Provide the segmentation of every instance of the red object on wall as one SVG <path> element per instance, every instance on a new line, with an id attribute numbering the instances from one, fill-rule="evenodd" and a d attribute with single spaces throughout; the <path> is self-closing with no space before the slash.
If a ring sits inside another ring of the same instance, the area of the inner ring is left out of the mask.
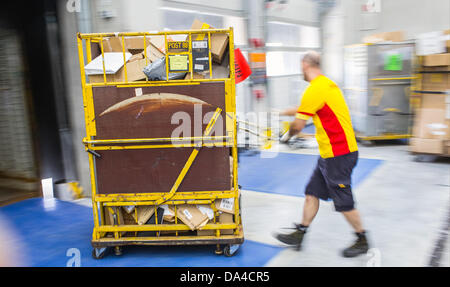
<path id="1" fill-rule="evenodd" d="M 265 92 L 264 94 L 264 90 L 260 89 L 255 89 L 252 91 L 255 97 L 255 98 L 259 100 L 264 98 Z"/>
<path id="2" fill-rule="evenodd" d="M 259 38 L 250 38 L 249 40 L 252 47 L 255 48 L 259 48 L 264 46 L 265 45 L 263 39 Z"/>
<path id="3" fill-rule="evenodd" d="M 243 81 L 250 76 L 252 72 L 248 63 L 239 48 L 238 48 L 236 49 L 235 50 L 235 83 L 237 84 Z"/>

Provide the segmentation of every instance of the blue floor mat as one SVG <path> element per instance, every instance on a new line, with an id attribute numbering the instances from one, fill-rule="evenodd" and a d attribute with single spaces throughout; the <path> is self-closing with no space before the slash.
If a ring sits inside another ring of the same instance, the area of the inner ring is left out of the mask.
<path id="1" fill-rule="evenodd" d="M 10 224 L 18 235 L 17 243 L 25 247 L 22 253 L 26 258 L 22 265 L 29 266 L 53 267 L 66 266 L 69 259 L 73 258 L 73 254 L 66 255 L 69 249 L 75 248 L 80 251 L 81 267 L 97 266 L 144 267 L 241 267 L 254 267 L 263 266 L 283 248 L 281 248 L 246 240 L 234 257 L 215 256 L 213 246 L 132 246 L 125 247 L 122 257 L 111 254 L 100 260 L 96 260 L 91 257 L 92 248 L 90 242 L 92 237 L 93 219 L 92 208 L 78 205 L 73 203 L 55 200 L 54 208 L 46 209 L 42 199 L 34 198 L 0 208 L 0 213 Z"/>
<path id="2" fill-rule="evenodd" d="M 239 159 L 239 183 L 244 190 L 248 190 L 286 195 L 304 197 L 304 189 L 316 165 L 318 156 L 314 155 L 310 155 L 286 153 L 278 153 L 274 158 L 275 153 L 271 152 L 253 153 L 241 153 Z M 359 158 L 358 163 L 353 172 L 352 179 L 352 185 L 356 186 L 360 183 L 378 166 L 382 163 L 382 160 L 369 159 Z M 266 159 L 261 155 L 265 153 L 271 157 Z"/>

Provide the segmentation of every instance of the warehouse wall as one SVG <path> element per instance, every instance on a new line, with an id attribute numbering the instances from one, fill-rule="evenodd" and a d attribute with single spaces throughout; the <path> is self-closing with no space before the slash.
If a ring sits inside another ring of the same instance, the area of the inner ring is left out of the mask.
<path id="1" fill-rule="evenodd" d="M 89 9 L 84 12 L 69 12 L 66 7 L 64 1 L 59 1 L 58 11 L 60 28 L 62 32 L 61 35 L 62 58 L 64 59 L 63 66 L 63 72 L 66 89 L 67 106 L 72 134 L 73 149 L 75 161 L 71 163 L 76 167 L 78 179 L 86 194 L 90 195 L 90 183 L 88 157 L 81 140 L 86 136 L 84 118 L 83 104 L 80 73 L 80 68 L 79 64 L 76 37 L 77 32 L 90 32 L 90 20 L 81 18 L 85 12 L 89 12 Z M 81 5 L 82 9 L 86 9 L 85 5 L 89 1 L 83 1 Z M 86 28 L 78 28 L 83 26 Z"/>
<path id="2" fill-rule="evenodd" d="M 309 24 L 313 23 L 318 24 L 319 18 L 318 10 L 317 1 L 305 0 L 292 0 L 287 2 L 284 6 L 277 9 L 272 9 L 267 11 L 267 17 L 274 19 L 278 19 L 284 21 L 292 21 L 290 22 Z"/>
<path id="3" fill-rule="evenodd" d="M 448 29 L 450 28 L 450 1 L 446 0 L 433 0 L 431 5 L 427 5 L 424 1 L 418 0 L 381 0 L 381 13 L 368 13 L 362 11 L 362 6 L 368 1 L 364 0 L 336 0 L 336 6 L 323 15 L 321 22 L 321 26 L 323 30 L 323 64 L 325 73 L 335 80 L 338 84 L 342 84 L 343 78 L 343 49 L 345 45 L 360 43 L 363 37 L 376 33 L 400 30 L 404 31 L 406 39 L 414 39 L 417 34 L 434 31 Z"/>
<path id="4" fill-rule="evenodd" d="M 414 39 L 417 34 L 450 28 L 450 1 L 446 0 L 432 0 L 429 4 L 425 1 L 419 0 L 381 0 L 381 12 L 368 14 L 361 12 L 361 5 L 368 1 L 360 0 L 348 0 L 344 1 L 340 0 L 344 6 L 345 12 L 345 44 L 359 43 L 362 37 L 375 33 L 399 30 L 405 31 L 407 39 Z"/>
<path id="5" fill-rule="evenodd" d="M 298 106 L 303 92 L 309 84 L 303 80 L 300 69 L 300 59 L 295 59 L 293 65 L 297 65 L 298 71 L 284 75 L 268 76 L 268 109 L 284 109 L 289 107 Z M 288 1 L 285 5 L 266 10 L 266 22 L 278 22 L 296 24 L 312 27 L 320 27 L 319 20 L 319 8 L 316 1 L 304 0 L 298 0 L 296 1 Z M 305 52 L 311 49 L 307 44 L 299 48 L 285 47 L 271 47 L 266 51 L 273 52 Z M 313 49 L 320 49 L 320 42 L 318 47 Z"/>

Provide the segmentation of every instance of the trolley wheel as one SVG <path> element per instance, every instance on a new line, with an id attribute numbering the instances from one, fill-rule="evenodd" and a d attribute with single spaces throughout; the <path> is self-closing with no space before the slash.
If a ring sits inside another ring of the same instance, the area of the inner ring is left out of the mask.
<path id="1" fill-rule="evenodd" d="M 92 257 L 95 259 L 103 259 L 107 251 L 107 247 L 103 247 L 105 248 L 94 248 L 92 251 Z"/>
<path id="2" fill-rule="evenodd" d="M 225 246 L 223 251 L 225 256 L 230 257 L 235 255 L 238 250 L 240 246 L 239 244 L 234 244 L 236 245 L 227 245 Z"/>
<path id="3" fill-rule="evenodd" d="M 223 254 L 223 250 L 221 248 L 220 244 L 217 244 L 216 247 L 215 254 L 217 255 L 221 255 Z"/>

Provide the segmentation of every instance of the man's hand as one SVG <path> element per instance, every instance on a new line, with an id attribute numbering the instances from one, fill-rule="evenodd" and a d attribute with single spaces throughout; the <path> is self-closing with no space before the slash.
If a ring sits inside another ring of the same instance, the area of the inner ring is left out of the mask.
<path id="1" fill-rule="evenodd" d="M 286 144 L 291 138 L 290 134 L 289 136 L 289 132 L 288 130 L 285 134 L 284 133 L 280 139 L 280 142 Z"/>
<path id="2" fill-rule="evenodd" d="M 280 142 L 282 143 L 286 143 L 294 136 L 301 132 L 305 126 L 306 125 L 306 121 L 301 119 L 296 119 L 290 124 L 290 128 L 288 132 L 287 132 L 281 137 Z"/>

